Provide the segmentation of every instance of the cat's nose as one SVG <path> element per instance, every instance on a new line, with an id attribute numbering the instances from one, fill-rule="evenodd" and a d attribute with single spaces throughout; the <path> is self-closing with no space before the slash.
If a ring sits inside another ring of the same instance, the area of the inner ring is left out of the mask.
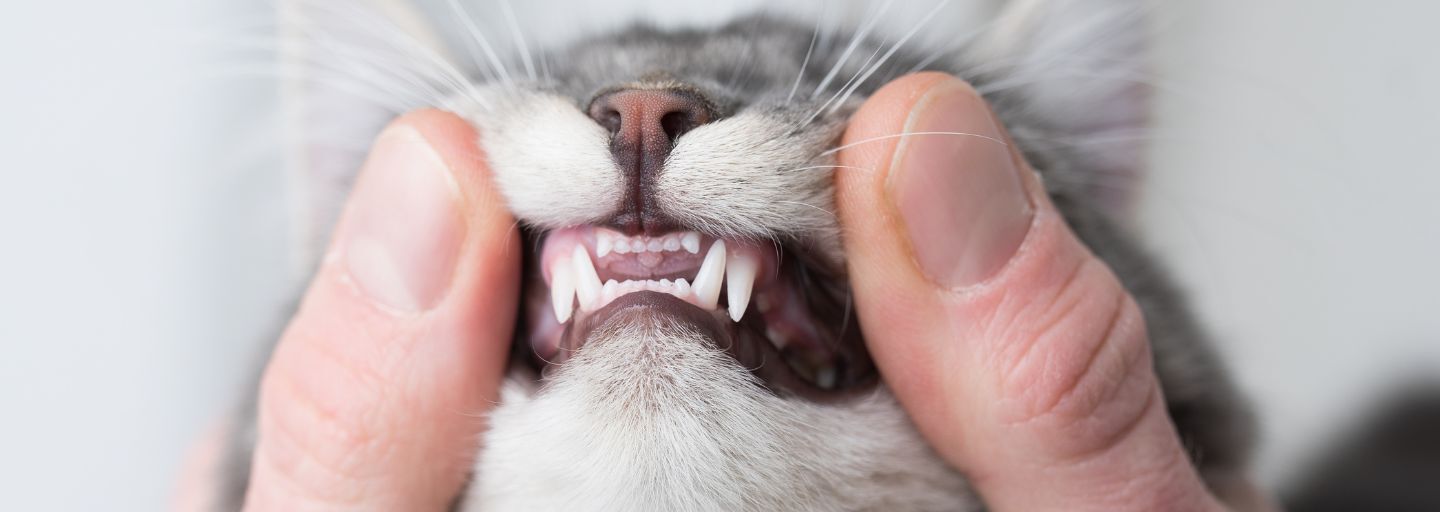
<path id="1" fill-rule="evenodd" d="M 611 132 L 610 148 L 615 162 L 627 179 L 627 187 L 625 204 L 612 223 L 615 227 L 631 234 L 662 231 L 667 228 L 662 216 L 651 207 L 652 194 L 650 189 L 679 137 L 697 127 L 715 120 L 716 114 L 710 104 L 696 92 L 672 89 L 625 89 L 604 94 L 594 99 L 588 108 L 590 117 Z"/>
<path id="2" fill-rule="evenodd" d="M 648 146 L 643 148 L 634 148 L 658 153 L 661 158 L 667 155 L 676 138 L 714 119 L 707 102 L 696 93 L 688 91 L 668 89 L 626 89 L 605 94 L 598 97 L 590 104 L 589 115 L 613 135 L 612 149 L 633 145 Z"/>

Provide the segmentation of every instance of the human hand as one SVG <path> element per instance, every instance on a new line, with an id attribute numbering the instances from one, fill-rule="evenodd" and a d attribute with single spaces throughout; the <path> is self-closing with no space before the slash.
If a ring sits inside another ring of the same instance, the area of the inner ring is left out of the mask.
<path id="1" fill-rule="evenodd" d="M 513 221 L 488 175 L 474 129 L 458 117 L 436 111 L 421 111 L 399 118 L 378 138 L 352 192 L 323 263 L 270 360 L 263 377 L 259 405 L 258 439 L 246 503 L 249 510 L 347 509 L 400 510 L 443 510 L 458 495 L 469 474 L 483 429 L 483 414 L 495 403 L 512 336 L 518 291 L 520 245 Z"/>
<path id="2" fill-rule="evenodd" d="M 844 144 L 900 133 L 951 132 L 974 135 L 923 135 L 845 146 L 838 159 L 845 170 L 837 174 L 837 197 L 855 302 L 866 339 L 884 379 L 937 452 L 966 475 L 992 510 L 1215 510 L 1221 508 L 1196 473 L 1165 410 L 1140 309 L 1109 268 L 1077 240 L 990 109 L 968 84 L 945 74 L 925 73 L 897 79 L 872 96 L 852 119 Z"/>

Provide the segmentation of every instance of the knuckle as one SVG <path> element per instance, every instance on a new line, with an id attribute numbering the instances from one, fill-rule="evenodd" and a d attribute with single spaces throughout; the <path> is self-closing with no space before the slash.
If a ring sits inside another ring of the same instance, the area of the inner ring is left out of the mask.
<path id="1" fill-rule="evenodd" d="M 1000 420 L 1008 428 L 1031 431 L 1035 438 L 1056 444 L 1045 449 L 1078 454 L 1101 449 L 1140 420 L 1156 387 L 1143 317 L 1137 304 L 1098 260 L 1090 260 L 1080 264 L 1055 290 L 1051 300 L 1027 304 L 1023 325 L 1005 333 L 1007 347 L 999 362 Z"/>

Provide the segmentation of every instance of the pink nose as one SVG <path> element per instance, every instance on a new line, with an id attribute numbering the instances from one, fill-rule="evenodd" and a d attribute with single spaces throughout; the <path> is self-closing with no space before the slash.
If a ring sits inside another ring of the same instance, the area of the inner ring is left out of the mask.
<path id="1" fill-rule="evenodd" d="M 699 126 L 713 121 L 716 117 L 710 104 L 697 94 L 689 91 L 653 89 L 625 89 L 599 96 L 590 105 L 588 115 L 612 134 L 610 148 L 615 162 L 628 181 L 625 204 L 614 220 L 616 227 L 631 234 L 665 229 L 662 217 L 650 207 L 650 186 L 663 167 L 677 138 Z"/>

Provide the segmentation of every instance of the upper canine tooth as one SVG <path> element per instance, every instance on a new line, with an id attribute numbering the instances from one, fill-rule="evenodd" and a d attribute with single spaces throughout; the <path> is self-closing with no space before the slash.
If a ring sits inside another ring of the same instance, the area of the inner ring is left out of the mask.
<path id="1" fill-rule="evenodd" d="M 700 237 L 698 233 L 692 232 L 687 232 L 681 238 L 681 244 L 685 250 L 693 254 L 698 254 L 700 247 Z"/>
<path id="2" fill-rule="evenodd" d="M 576 245 L 571 260 L 574 273 L 575 285 L 578 294 L 581 310 L 592 311 L 598 307 L 601 297 L 602 286 L 589 255 L 583 245 Z"/>
<path id="3" fill-rule="evenodd" d="M 759 269 L 759 261 L 755 256 L 747 254 L 730 254 L 726 261 L 727 298 L 730 316 L 737 323 L 744 315 L 748 307 L 753 289 L 754 282 Z"/>
<path id="4" fill-rule="evenodd" d="M 717 240 L 711 247 L 706 255 L 694 281 L 692 288 L 702 308 L 707 309 L 715 309 L 718 305 L 718 299 L 726 264 L 726 250 L 723 240 Z"/>
<path id="5" fill-rule="evenodd" d="M 551 293 L 552 305 L 557 321 L 561 324 L 565 323 L 572 317 L 576 290 L 573 266 L 568 258 L 560 258 L 551 270 Z"/>

